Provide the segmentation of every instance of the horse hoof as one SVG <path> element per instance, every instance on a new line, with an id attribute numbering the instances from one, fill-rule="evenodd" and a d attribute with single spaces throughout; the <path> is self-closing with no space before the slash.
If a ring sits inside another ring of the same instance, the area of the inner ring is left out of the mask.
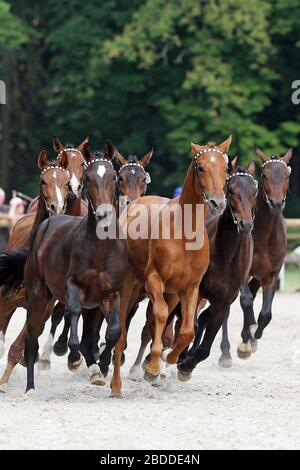
<path id="1" fill-rule="evenodd" d="M 106 385 L 106 381 L 103 375 L 99 372 L 98 374 L 94 374 L 91 378 L 90 376 L 90 383 L 93 384 L 91 385 L 102 386 Z"/>
<path id="2" fill-rule="evenodd" d="M 7 389 L 7 383 L 2 383 L 4 384 L 0 384 L 0 393 L 6 393 Z"/>
<path id="3" fill-rule="evenodd" d="M 232 358 L 230 354 L 222 354 L 219 359 L 218 363 L 220 367 L 224 368 L 228 368 L 232 367 Z"/>
<path id="4" fill-rule="evenodd" d="M 57 356 L 61 356 L 65 355 L 68 351 L 68 349 L 67 345 L 62 343 L 56 342 L 53 347 L 53 351 Z"/>
<path id="5" fill-rule="evenodd" d="M 122 397 L 121 393 L 114 393 L 112 391 L 109 397 L 110 398 L 119 399 L 123 398 Z"/>
<path id="6" fill-rule="evenodd" d="M 166 375 L 162 374 L 161 374 L 152 382 L 152 386 L 155 387 L 159 388 L 164 386 L 166 383 Z"/>
<path id="7" fill-rule="evenodd" d="M 252 353 L 255 353 L 256 352 L 258 347 L 258 343 L 256 339 L 251 339 L 250 341 Z"/>
<path id="8" fill-rule="evenodd" d="M 167 364 L 168 360 L 167 360 L 169 353 L 173 350 L 170 348 L 165 348 L 162 352 L 161 357 L 162 361 L 166 362 Z"/>
<path id="9" fill-rule="evenodd" d="M 237 350 L 237 354 L 239 358 L 244 360 L 250 358 L 251 354 L 252 354 L 252 350 L 251 345 L 249 340 L 247 343 L 242 343 L 238 346 Z"/>
<path id="10" fill-rule="evenodd" d="M 129 372 L 129 376 L 128 376 L 130 380 L 137 382 L 141 381 L 141 370 L 140 366 L 132 366 Z"/>
<path id="11" fill-rule="evenodd" d="M 38 362 L 38 369 L 41 370 L 49 370 L 51 366 L 51 364 L 50 360 L 44 359 L 40 359 Z"/>
<path id="12" fill-rule="evenodd" d="M 81 365 L 83 360 L 83 359 L 82 355 L 79 360 L 75 362 L 72 362 L 68 361 L 68 368 L 71 372 L 75 372 L 79 371 Z"/>
<path id="13" fill-rule="evenodd" d="M 177 369 L 177 377 L 180 382 L 186 382 L 190 380 L 192 376 L 192 373 L 184 372 L 179 369 Z"/>
<path id="14" fill-rule="evenodd" d="M 155 374 L 151 373 L 145 369 L 144 374 L 144 378 L 147 382 L 152 383 L 159 378 L 159 375 L 161 374 Z"/>
<path id="15" fill-rule="evenodd" d="M 263 334 L 263 329 L 259 327 L 258 327 L 254 335 L 254 339 L 257 340 L 257 339 L 261 339 Z"/>

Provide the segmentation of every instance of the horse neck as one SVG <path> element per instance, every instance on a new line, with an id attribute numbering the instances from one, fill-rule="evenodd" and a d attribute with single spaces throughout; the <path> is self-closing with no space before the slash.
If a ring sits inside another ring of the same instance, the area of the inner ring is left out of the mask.
<path id="1" fill-rule="evenodd" d="M 263 233 L 265 238 L 269 237 L 278 223 L 281 223 L 283 219 L 283 214 L 272 214 L 267 203 L 265 194 L 261 183 L 260 185 L 257 197 L 256 210 L 254 224 L 254 233 Z"/>
<path id="2" fill-rule="evenodd" d="M 39 224 L 49 217 L 49 213 L 46 206 L 45 200 L 42 194 L 40 194 L 38 200 L 37 210 L 36 211 L 34 221 L 31 230 L 30 237 L 29 239 L 31 240 Z"/>
<path id="3" fill-rule="evenodd" d="M 185 204 L 189 204 L 193 206 L 197 204 L 204 204 L 204 201 L 202 191 L 200 184 L 197 180 L 195 170 L 194 162 L 192 162 L 189 167 L 182 189 L 182 191 L 179 200 L 179 205 L 184 209 Z M 198 185 L 198 195 L 195 189 L 196 185 Z M 195 180 L 196 177 L 196 181 Z"/>
<path id="4" fill-rule="evenodd" d="M 245 239 L 245 235 L 240 234 L 234 221 L 228 204 L 223 214 L 220 216 L 217 228 L 216 241 L 219 245 L 221 249 L 225 249 L 225 251 L 231 259 L 241 247 L 243 242 Z"/>
<path id="5" fill-rule="evenodd" d="M 66 215 L 76 216 L 80 216 L 81 214 L 81 199 L 80 197 L 74 198 L 68 198 L 70 197 L 67 198 Z"/>

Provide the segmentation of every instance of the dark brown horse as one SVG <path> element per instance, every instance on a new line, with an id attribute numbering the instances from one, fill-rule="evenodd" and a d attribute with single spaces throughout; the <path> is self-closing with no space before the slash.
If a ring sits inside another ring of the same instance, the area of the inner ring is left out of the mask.
<path id="1" fill-rule="evenodd" d="M 257 149 L 256 152 L 263 164 L 261 181 L 259 187 L 256 215 L 253 229 L 254 251 L 253 261 L 250 272 L 251 280 L 242 286 L 240 301 L 244 316 L 244 326 L 241 334 L 242 342 L 238 348 L 238 356 L 243 359 L 247 358 L 257 349 L 257 339 L 261 339 L 264 329 L 272 319 L 272 305 L 279 273 L 284 261 L 287 243 L 286 236 L 286 224 L 282 213 L 284 208 L 288 189 L 291 170 L 289 163 L 292 157 L 292 149 L 289 149 L 285 155 L 281 157 L 265 155 L 261 150 Z M 253 303 L 260 285 L 263 291 L 263 302 L 257 324 L 254 315 Z"/>
<path id="2" fill-rule="evenodd" d="M 194 335 L 194 316 L 198 295 L 198 286 L 209 264 L 209 244 L 205 226 L 207 206 L 206 201 L 217 214 L 225 209 L 225 196 L 223 190 L 225 186 L 228 160 L 226 154 L 231 142 L 230 138 L 218 146 L 211 144 L 204 146 L 192 144 L 193 160 L 188 170 L 179 201 L 175 200 L 170 201 L 154 196 L 141 198 L 128 205 L 128 216 L 124 229 L 128 234 L 128 244 L 130 268 L 122 289 L 120 314 L 122 334 L 116 346 L 114 372 L 111 384 L 113 396 L 120 396 L 121 390 L 120 370 L 122 353 L 126 343 L 126 319 L 131 296 L 136 283 L 144 287 L 152 303 L 154 321 L 151 330 L 152 335 L 151 360 L 146 366 L 146 374 L 149 379 L 157 377 L 160 372 L 160 358 L 162 353 L 161 340 L 169 314 L 181 299 L 182 306 L 182 324 L 176 345 L 166 358 L 169 363 L 176 363 L 179 355 L 190 342 Z M 151 227 L 151 236 L 147 238 L 130 236 L 130 227 L 135 224 L 137 206 L 142 213 L 138 225 Z M 185 231 L 181 229 L 181 238 L 175 235 L 177 221 L 182 228 L 189 207 L 191 211 L 189 220 L 194 234 L 190 239 Z M 174 214 L 162 224 L 158 221 L 169 213 Z M 203 207 L 203 217 L 197 217 L 198 207 Z M 203 236 L 199 245 L 196 238 L 202 232 Z M 157 237 L 152 237 L 152 229 L 157 229 Z M 169 236 L 165 237 L 163 232 L 166 228 Z M 196 246 L 189 245 L 188 238 L 191 243 L 196 242 Z"/>
<path id="3" fill-rule="evenodd" d="M 99 237 L 99 223 L 108 227 L 110 218 L 115 214 L 116 174 L 111 161 L 116 149 L 107 142 L 104 154 L 90 152 L 88 143 L 85 147 L 83 153 L 86 160 L 85 184 L 89 205 L 88 215 L 84 218 L 63 216 L 53 217 L 40 225 L 36 232 L 28 255 L 19 254 L 19 265 L 26 265 L 23 273 L 28 311 L 26 324 L 25 359 L 27 367 L 27 391 L 34 388 L 34 366 L 38 351 L 38 338 L 43 330 L 45 322 L 51 313 L 56 299 L 66 305 L 66 311 L 71 317 L 71 333 L 69 343 L 70 350 L 74 347 L 78 351 L 79 344 L 77 330 L 79 316 L 82 311 L 84 322 L 82 341 L 80 345 L 88 366 L 92 382 L 102 386 L 105 382 L 95 361 L 93 348 L 95 329 L 100 308 L 108 320 L 108 330 L 105 341 L 113 347 L 120 335 L 119 318 L 119 293 L 127 267 L 126 243 L 124 239 Z M 9 268 L 11 259 L 9 253 L 6 257 L 6 272 L 7 280 L 12 273 Z M 18 281 L 23 282 L 20 275 Z M 14 284 L 10 279 L 10 285 Z"/>
<path id="4" fill-rule="evenodd" d="M 251 265 L 253 252 L 253 242 L 251 233 L 253 222 L 257 191 L 257 183 L 254 179 L 255 166 L 252 161 L 246 170 L 232 168 L 229 174 L 226 188 L 227 204 L 225 212 L 219 217 L 209 217 L 207 225 L 210 240 L 211 256 L 210 265 L 201 282 L 199 292 L 200 299 L 207 299 L 210 303 L 209 307 L 201 313 L 198 319 L 197 333 L 192 347 L 187 356 L 184 354 L 178 364 L 178 368 L 185 378 L 189 379 L 192 371 L 200 361 L 204 360 L 209 356 L 211 347 L 216 335 L 224 320 L 229 314 L 231 305 L 238 296 L 241 284 L 247 279 Z M 221 347 L 222 353 L 220 364 L 226 367 L 231 358 L 226 342 L 222 342 Z M 179 316 L 180 312 L 174 312 Z"/>
<path id="5" fill-rule="evenodd" d="M 117 212 L 118 214 L 132 201 L 145 194 L 147 190 L 147 186 L 151 181 L 149 173 L 145 171 L 145 167 L 149 164 L 153 154 L 152 150 L 139 159 L 138 157 L 132 155 L 126 160 L 122 154 L 116 148 L 115 157 L 120 166 L 118 173 L 117 194 Z M 56 330 L 63 317 L 64 311 L 59 312 L 54 312 L 51 318 L 51 330 L 47 341 L 44 347 L 39 366 L 44 369 L 50 368 L 50 357 L 53 347 L 53 351 L 56 355 L 61 356 L 67 353 L 67 344 L 70 325 L 68 317 L 65 317 L 65 322 L 63 330 L 56 343 L 53 346 L 53 339 L 54 339 Z M 99 332 L 104 318 L 102 314 L 99 319 L 98 332 L 95 339 L 95 353 L 97 357 L 99 353 L 98 345 L 99 337 Z M 68 364 L 70 369 L 74 371 L 74 366 L 69 359 Z M 108 372 L 108 368 L 103 366 L 102 372 Z"/>

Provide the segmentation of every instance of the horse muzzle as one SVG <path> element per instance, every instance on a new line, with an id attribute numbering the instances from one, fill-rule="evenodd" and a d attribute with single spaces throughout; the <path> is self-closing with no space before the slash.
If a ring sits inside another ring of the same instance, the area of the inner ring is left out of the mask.
<path id="1" fill-rule="evenodd" d="M 218 198 L 216 197 L 207 197 L 207 201 L 209 206 L 210 211 L 212 215 L 221 215 L 224 211 L 226 207 L 226 202 L 225 197 Z"/>
<path id="2" fill-rule="evenodd" d="M 277 200 L 269 198 L 269 208 L 272 215 L 277 215 L 281 214 L 285 207 L 285 199 L 281 200 Z"/>
<path id="3" fill-rule="evenodd" d="M 249 220 L 242 220 L 237 223 L 239 233 L 243 235 L 247 235 L 247 234 L 251 233 L 251 232 L 253 228 L 253 222 Z"/>

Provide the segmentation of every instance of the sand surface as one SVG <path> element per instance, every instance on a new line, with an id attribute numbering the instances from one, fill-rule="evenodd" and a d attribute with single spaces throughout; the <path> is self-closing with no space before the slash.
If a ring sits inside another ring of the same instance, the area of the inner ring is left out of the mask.
<path id="1" fill-rule="evenodd" d="M 142 304 L 133 322 L 129 337 L 126 363 L 123 368 L 123 399 L 109 399 L 109 386 L 96 387 L 89 384 L 86 367 L 76 374 L 69 372 L 66 367 L 66 357 L 52 356 L 52 366 L 50 371 L 36 372 L 36 392 L 25 397 L 25 370 L 21 365 L 16 368 L 6 394 L 0 394 L 0 449 L 245 449 L 300 449 L 300 294 L 278 294 L 274 300 L 273 319 L 258 346 L 258 350 L 248 361 L 242 361 L 236 357 L 236 347 L 240 340 L 242 317 L 238 301 L 232 307 L 230 321 L 230 335 L 232 347 L 233 365 L 231 369 L 221 369 L 218 365 L 220 334 L 216 340 L 210 357 L 196 369 L 191 380 L 186 383 L 178 383 L 173 366 L 168 369 L 167 385 L 157 388 L 144 381 L 134 383 L 128 379 L 128 372 L 138 350 L 141 330 L 144 321 L 146 302 Z M 6 346 L 14 339 L 24 320 L 24 311 L 20 308 L 15 314 L 7 333 Z M 49 329 L 46 325 L 46 331 L 40 339 L 40 345 L 44 345 Z M 0 362 L 1 373 L 6 361 L 5 355 Z M 259 311 L 261 299 L 259 294 L 255 311 Z"/>

